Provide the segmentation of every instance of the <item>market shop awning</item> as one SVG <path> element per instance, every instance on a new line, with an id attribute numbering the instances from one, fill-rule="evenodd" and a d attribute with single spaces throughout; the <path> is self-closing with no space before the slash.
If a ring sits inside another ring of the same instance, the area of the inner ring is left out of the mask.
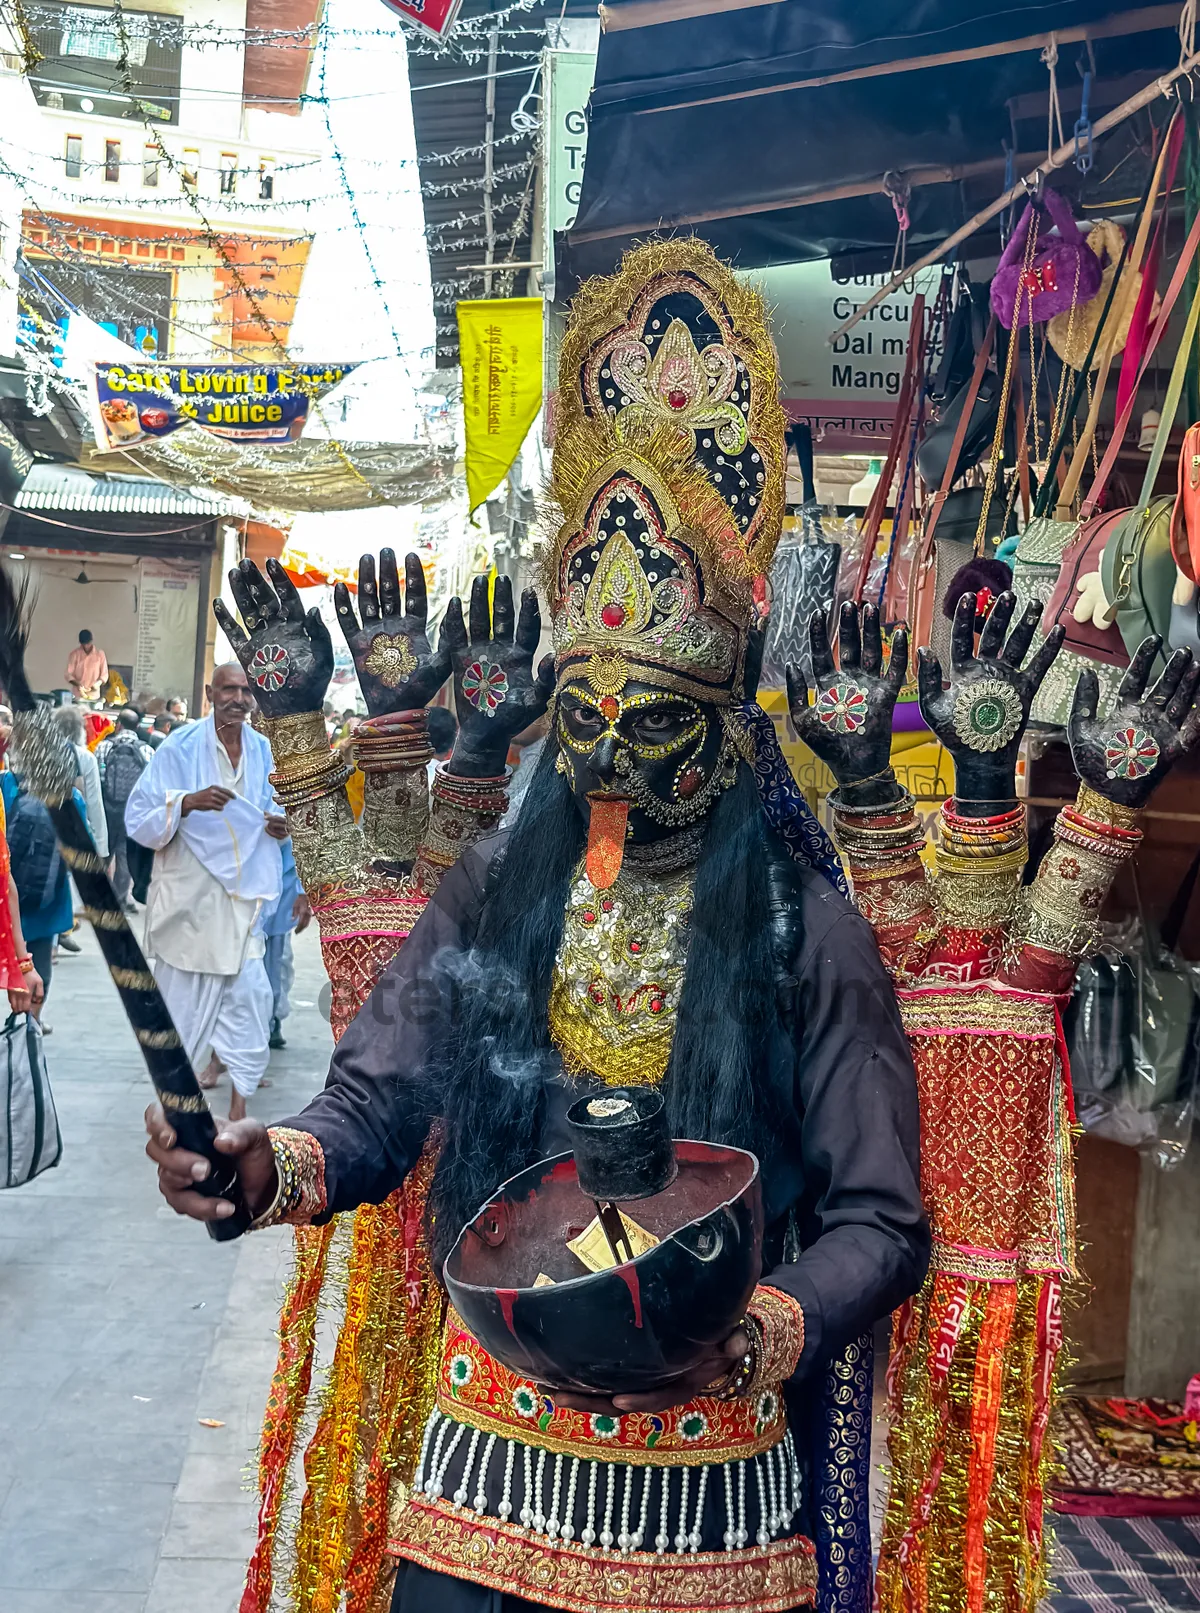
<path id="1" fill-rule="evenodd" d="M 1177 64 L 1179 4 L 1132 6 L 1119 0 L 1057 0 L 994 9 L 976 0 L 872 0 L 856 6 L 832 0 L 618 0 L 604 7 L 581 202 L 575 226 L 557 242 L 558 285 L 564 292 L 586 275 L 610 271 L 628 245 L 656 231 L 695 231 L 743 268 L 858 254 L 887 256 L 871 267 L 887 268 L 897 234 L 897 214 L 883 184 L 910 189 L 908 257 L 936 244 L 1003 188 L 1007 145 L 1017 144 L 1016 176 L 1045 157 L 1050 75 L 1041 53 L 1057 50 L 1055 79 L 1067 134 L 1081 113 L 1084 67 L 1090 71 L 1089 112 L 1094 118 Z"/>
<path id="2" fill-rule="evenodd" d="M 222 440 L 191 425 L 168 438 L 142 442 L 132 449 L 101 455 L 85 447 L 82 462 L 88 469 L 119 472 L 131 464 L 147 474 L 181 487 L 203 486 L 246 501 L 259 510 L 284 513 L 352 510 L 393 505 L 413 505 L 446 496 L 453 470 L 453 454 L 426 444 L 357 443 L 308 438 L 267 447 Z"/>

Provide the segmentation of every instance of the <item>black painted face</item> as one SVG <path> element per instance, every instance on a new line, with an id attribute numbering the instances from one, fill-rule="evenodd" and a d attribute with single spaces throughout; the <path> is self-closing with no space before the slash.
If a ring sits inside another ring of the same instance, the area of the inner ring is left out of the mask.
<path id="1" fill-rule="evenodd" d="M 577 807 L 586 823 L 591 819 L 591 794 L 603 794 L 631 801 L 626 840 L 644 845 L 705 817 L 732 776 L 736 763 L 716 706 L 630 679 L 617 694 L 598 695 L 582 678 L 568 682 L 558 699 L 556 729 L 561 768 L 569 778 Z"/>

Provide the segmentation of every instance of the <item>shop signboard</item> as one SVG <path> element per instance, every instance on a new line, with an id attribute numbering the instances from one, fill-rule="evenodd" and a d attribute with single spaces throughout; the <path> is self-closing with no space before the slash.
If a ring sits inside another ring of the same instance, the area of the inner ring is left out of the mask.
<path id="1" fill-rule="evenodd" d="M 187 424 L 195 424 L 221 438 L 264 445 L 284 443 L 300 437 L 312 404 L 338 385 L 357 366 L 188 364 L 145 364 L 98 361 L 91 391 L 93 425 L 98 452 L 128 449 L 144 442 L 167 437 Z"/>
<path id="2" fill-rule="evenodd" d="M 574 49 L 553 49 L 543 52 L 543 108 L 542 293 L 547 305 L 544 359 L 544 391 L 548 404 L 543 420 L 547 443 L 551 440 L 557 357 L 565 322 L 562 313 L 551 308 L 555 297 L 555 232 L 569 229 L 575 222 L 581 197 L 588 131 L 586 109 L 594 79 L 596 50 Z"/>
<path id="3" fill-rule="evenodd" d="M 937 286 L 940 268 L 932 268 L 907 281 L 849 332 L 832 343 L 829 335 L 886 281 L 891 275 L 836 275 L 829 260 L 748 271 L 743 278 L 762 287 L 772 314 L 772 328 L 780 360 L 784 405 L 791 420 L 810 423 L 817 452 L 884 451 L 891 431 L 903 375 L 914 295 L 923 290 L 928 304 Z"/>
<path id="4" fill-rule="evenodd" d="M 200 566 L 195 562 L 142 557 L 139 563 L 139 587 L 136 654 L 133 670 L 133 689 L 140 694 L 168 698 L 174 695 L 189 695 L 193 689 L 199 604 Z"/>
<path id="5" fill-rule="evenodd" d="M 399 17 L 439 39 L 444 39 L 452 30 L 457 20 L 462 0 L 384 0 L 384 4 Z"/>
<path id="6" fill-rule="evenodd" d="M 544 128 L 546 251 L 551 252 L 554 232 L 568 229 L 574 224 L 579 205 L 587 144 L 587 104 L 594 78 L 596 57 L 593 51 L 549 50 L 544 53 L 543 79 L 545 102 Z"/>

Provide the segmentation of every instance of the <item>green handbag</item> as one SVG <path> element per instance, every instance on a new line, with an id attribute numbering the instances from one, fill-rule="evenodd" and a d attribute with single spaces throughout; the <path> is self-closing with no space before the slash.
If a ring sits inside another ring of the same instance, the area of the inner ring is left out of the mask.
<path id="1" fill-rule="evenodd" d="M 1172 595 L 1176 581 L 1177 570 L 1169 538 L 1174 496 L 1159 495 L 1132 510 L 1118 526 L 1102 552 L 1100 572 L 1105 595 L 1115 610 L 1117 626 L 1130 656 L 1150 633 L 1161 635 L 1165 652 L 1170 649 Z M 1160 424 L 1159 435 L 1165 442 L 1165 434 Z"/>
<path id="2" fill-rule="evenodd" d="M 1180 342 L 1138 503 L 1115 528 L 1101 556 L 1100 572 L 1102 585 L 1128 653 L 1132 656 L 1146 636 L 1159 633 L 1163 641 L 1163 660 L 1170 646 L 1171 610 L 1177 571 L 1169 536 L 1175 496 L 1154 496 L 1154 490 L 1180 401 L 1200 319 L 1200 288 L 1197 289 Z"/>

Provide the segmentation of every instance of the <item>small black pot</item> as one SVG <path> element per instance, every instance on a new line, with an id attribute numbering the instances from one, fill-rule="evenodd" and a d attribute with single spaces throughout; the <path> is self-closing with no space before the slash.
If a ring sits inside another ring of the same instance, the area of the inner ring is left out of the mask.
<path id="1" fill-rule="evenodd" d="M 668 1383 L 694 1367 L 736 1328 L 762 1272 L 762 1209 L 758 1159 L 746 1151 L 702 1142 L 675 1141 L 676 1177 L 664 1191 L 639 1201 L 634 1219 L 661 1242 L 633 1261 L 596 1273 L 584 1273 L 566 1244 L 593 1220 L 597 1206 L 580 1184 L 572 1154 L 541 1161 L 503 1184 L 462 1232 L 443 1266 L 446 1288 L 457 1313 L 485 1349 L 513 1371 L 549 1387 L 607 1394 L 644 1392 Z M 553 1280 L 551 1285 L 533 1286 L 542 1273 Z"/>
<path id="2" fill-rule="evenodd" d="M 566 1121 L 573 1145 L 580 1188 L 597 1201 L 622 1202 L 644 1198 L 663 1192 L 675 1178 L 677 1169 L 663 1095 L 652 1087 L 631 1086 L 605 1089 L 580 1098 L 567 1109 Z"/>

